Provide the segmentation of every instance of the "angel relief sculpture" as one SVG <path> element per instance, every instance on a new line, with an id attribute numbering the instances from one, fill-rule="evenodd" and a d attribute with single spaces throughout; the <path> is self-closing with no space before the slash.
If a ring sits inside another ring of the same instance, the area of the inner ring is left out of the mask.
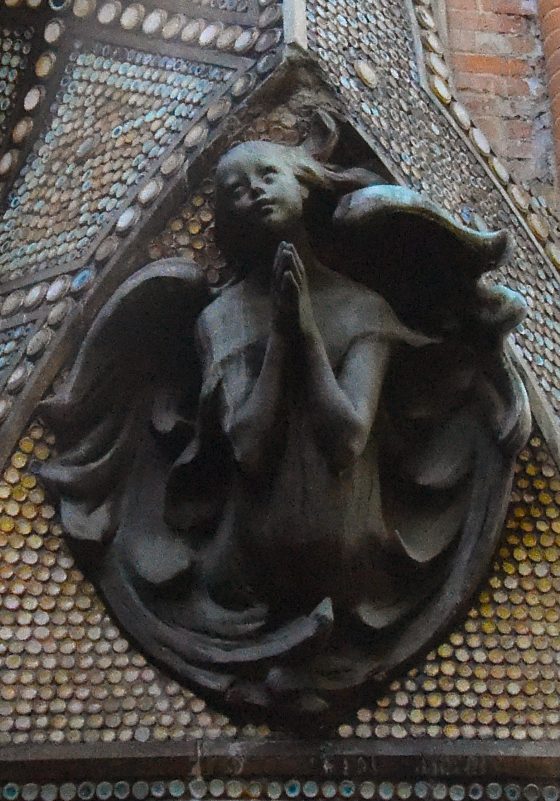
<path id="1" fill-rule="evenodd" d="M 236 278 L 219 291 L 210 292 L 199 268 L 181 258 L 148 264 L 125 282 L 100 312 L 60 393 L 42 404 L 42 415 L 55 431 L 60 455 L 43 468 L 44 479 L 59 498 L 63 524 L 76 554 L 122 624 L 149 655 L 187 683 L 223 697 L 230 706 L 322 714 L 367 681 L 383 678 L 406 664 L 446 629 L 484 575 L 501 529 L 515 455 L 528 434 L 529 417 L 525 392 L 504 350 L 504 338 L 525 314 L 518 295 L 480 280 L 506 256 L 507 234 L 469 231 L 424 197 L 362 169 L 327 165 L 335 141 L 333 120 L 322 114 L 325 142 L 317 133 L 299 148 L 258 141 L 236 145 L 218 163 L 216 182 L 216 236 Z"/>

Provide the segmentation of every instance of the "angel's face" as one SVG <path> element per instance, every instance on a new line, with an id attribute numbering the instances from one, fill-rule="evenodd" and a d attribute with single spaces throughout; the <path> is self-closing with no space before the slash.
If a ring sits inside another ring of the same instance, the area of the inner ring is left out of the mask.
<path id="1" fill-rule="evenodd" d="M 263 142 L 247 142 L 232 149 L 220 162 L 217 175 L 217 186 L 219 191 L 224 193 L 224 199 L 232 215 L 239 221 L 268 232 L 281 234 L 301 223 L 303 212 L 303 202 L 307 191 L 299 182 L 281 146 Z"/>

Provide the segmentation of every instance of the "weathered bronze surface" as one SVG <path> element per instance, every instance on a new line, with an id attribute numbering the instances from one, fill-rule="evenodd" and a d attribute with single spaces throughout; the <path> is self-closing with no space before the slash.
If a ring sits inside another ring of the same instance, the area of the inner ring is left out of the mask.
<path id="1" fill-rule="evenodd" d="M 100 313 L 60 394 L 42 405 L 42 415 L 55 431 L 61 454 L 42 468 L 43 477 L 60 498 L 62 520 L 75 551 L 128 632 L 156 659 L 179 677 L 243 709 L 323 714 L 369 680 L 383 680 L 438 637 L 464 605 L 487 567 L 503 520 L 515 455 L 528 435 L 530 419 L 524 390 L 504 350 L 504 337 L 523 319 L 524 307 L 518 296 L 481 278 L 504 260 L 508 241 L 506 233 L 478 233 L 457 224 L 431 201 L 359 167 L 329 165 L 337 140 L 336 124 L 320 114 L 310 136 L 299 148 L 252 141 L 235 147 L 220 160 L 216 181 L 216 237 L 235 278 L 217 291 L 210 291 L 201 270 L 191 263 L 172 258 L 143 267 L 121 287 Z"/>

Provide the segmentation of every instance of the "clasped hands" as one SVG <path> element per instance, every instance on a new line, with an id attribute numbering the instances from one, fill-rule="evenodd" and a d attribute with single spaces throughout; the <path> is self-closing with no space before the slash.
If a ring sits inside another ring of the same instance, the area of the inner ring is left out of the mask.
<path id="1" fill-rule="evenodd" d="M 271 292 L 273 311 L 273 327 L 282 334 L 292 336 L 300 334 L 311 335 L 317 331 L 310 296 L 306 269 L 293 243 L 282 241 L 278 247 L 273 265 Z"/>

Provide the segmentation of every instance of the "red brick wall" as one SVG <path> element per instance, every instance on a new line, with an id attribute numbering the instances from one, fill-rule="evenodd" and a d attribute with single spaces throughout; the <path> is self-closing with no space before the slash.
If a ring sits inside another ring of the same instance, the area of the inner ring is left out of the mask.
<path id="1" fill-rule="evenodd" d="M 536 0 L 437 0 L 443 26 L 447 31 L 447 43 L 457 95 L 515 177 L 551 198 L 554 178 L 554 162 L 550 110 Z"/>

